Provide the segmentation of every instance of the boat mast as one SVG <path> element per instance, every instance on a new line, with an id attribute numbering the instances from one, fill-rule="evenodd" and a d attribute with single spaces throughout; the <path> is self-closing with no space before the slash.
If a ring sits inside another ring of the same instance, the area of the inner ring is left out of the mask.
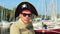
<path id="1" fill-rule="evenodd" d="M 46 18 L 46 14 L 47 10 L 46 0 L 43 0 L 43 10 L 45 14 L 45 18 Z"/>
<path id="2" fill-rule="evenodd" d="M 57 22 L 57 18 L 58 6 L 58 0 L 56 0 L 56 19 L 55 19 Z"/>
<path id="3" fill-rule="evenodd" d="M 51 13 L 51 19 L 54 20 L 55 20 L 55 16 L 54 9 L 54 0 L 51 0 L 51 11 L 52 15 Z"/>

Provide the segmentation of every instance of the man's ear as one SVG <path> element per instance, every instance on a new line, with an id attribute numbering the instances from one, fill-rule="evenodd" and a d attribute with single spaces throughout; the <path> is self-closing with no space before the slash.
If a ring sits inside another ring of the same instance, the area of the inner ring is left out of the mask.
<path id="1" fill-rule="evenodd" d="M 21 17 L 21 14 L 19 14 L 19 17 Z"/>

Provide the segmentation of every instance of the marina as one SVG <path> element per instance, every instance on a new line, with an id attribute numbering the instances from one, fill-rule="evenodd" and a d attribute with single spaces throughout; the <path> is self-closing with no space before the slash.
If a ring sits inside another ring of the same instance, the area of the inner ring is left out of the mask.
<path id="1" fill-rule="evenodd" d="M 55 33 L 56 34 L 57 33 L 57 34 L 60 34 L 60 13 L 58 13 L 58 11 L 60 12 L 59 10 L 60 10 L 58 6 L 58 0 L 55 0 L 56 2 L 54 2 L 54 0 L 50 0 L 49 4 L 46 2 L 46 0 L 44 0 L 42 1 L 42 5 L 43 5 L 42 13 L 43 12 L 42 15 L 39 14 L 38 16 L 35 16 L 34 15 L 32 16 L 33 18 L 32 18 L 32 25 L 33 25 L 34 30 L 36 33 L 43 33 L 43 34 L 46 33 L 46 34 L 51 34 L 51 33 L 54 34 Z M 16 20 L 18 20 L 17 18 L 16 19 L 14 18 L 15 16 L 14 15 L 15 13 L 14 12 L 16 8 L 14 7 L 14 9 L 13 10 L 4 9 L 4 8 L 2 8 L 0 9 L 0 34 L 10 34 L 10 28 L 13 23 L 15 23 Z M 40 6 L 38 5 L 38 6 Z M 47 13 L 47 12 L 49 12 Z M 50 12 L 52 12 L 50 13 Z M 47 4 L 48 4 L 48 5 Z M 3 6 L 4 7 L 4 6 Z M 48 7 L 47 6 L 48 6 Z M 14 10 L 14 11 L 13 11 Z M 9 12 L 8 12 L 9 11 Z"/>

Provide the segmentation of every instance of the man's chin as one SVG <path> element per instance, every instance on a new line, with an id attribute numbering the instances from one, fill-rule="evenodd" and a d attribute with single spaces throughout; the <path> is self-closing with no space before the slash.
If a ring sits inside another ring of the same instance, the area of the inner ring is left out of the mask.
<path id="1" fill-rule="evenodd" d="M 25 21 L 26 24 L 29 22 Z"/>

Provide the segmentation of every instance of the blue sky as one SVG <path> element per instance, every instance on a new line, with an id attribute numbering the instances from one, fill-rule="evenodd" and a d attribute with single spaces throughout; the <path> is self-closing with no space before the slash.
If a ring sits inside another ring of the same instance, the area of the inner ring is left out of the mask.
<path id="1" fill-rule="evenodd" d="M 43 0 L 0 0 L 0 5 L 6 8 L 11 9 L 11 10 L 15 7 L 20 3 L 23 1 L 27 1 L 33 4 L 37 10 L 38 12 L 38 14 L 45 14 L 44 9 L 43 11 L 44 7 L 43 8 L 44 4 L 43 6 Z M 45 4 L 47 7 L 47 9 L 48 12 L 45 13 L 49 15 L 51 14 L 48 10 L 49 10 L 50 6 L 50 1 L 52 0 L 46 0 L 46 4 Z M 58 12 L 60 15 L 60 0 L 58 0 Z M 56 12 L 56 0 L 54 0 L 54 9 Z"/>

